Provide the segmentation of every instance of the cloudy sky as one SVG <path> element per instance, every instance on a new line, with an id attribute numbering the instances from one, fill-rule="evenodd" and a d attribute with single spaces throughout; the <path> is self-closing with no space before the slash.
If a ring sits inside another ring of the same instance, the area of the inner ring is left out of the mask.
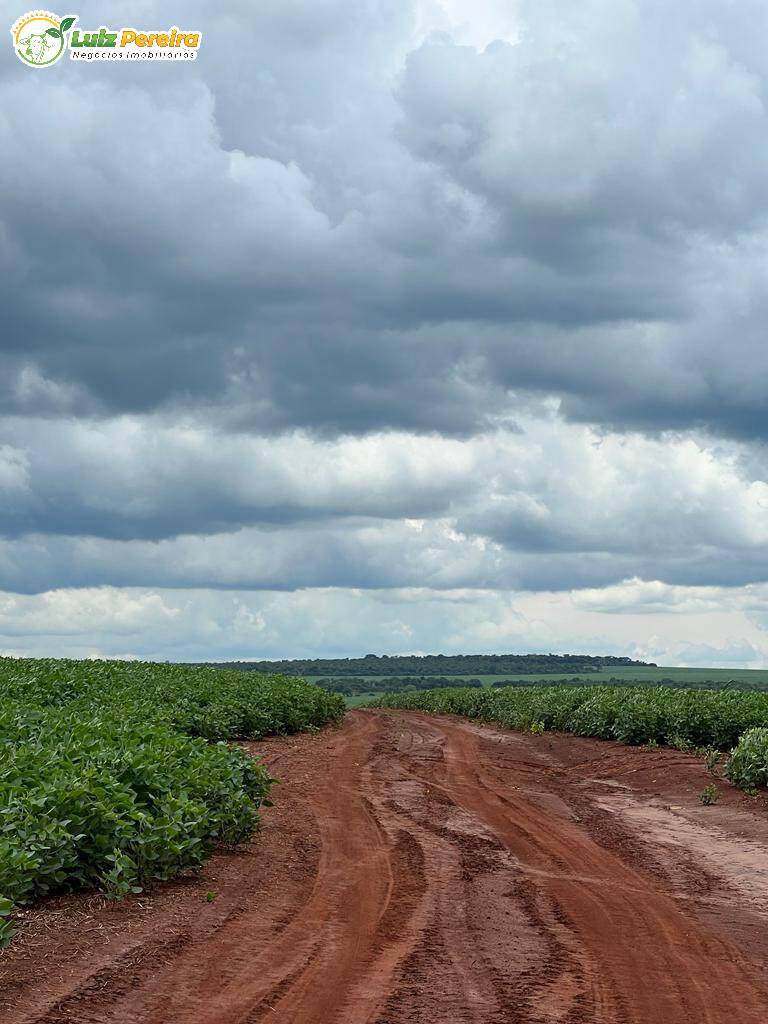
<path id="1" fill-rule="evenodd" d="M 571 651 L 626 654 L 668 664 L 760 666 L 768 655 L 768 13 L 764 0 L 470 0 L 224 0 L 220 2 L 111 2 L 108 27 L 201 29 L 204 41 L 196 64 L 23 67 L 7 43 L 0 67 L 0 651 L 7 653 L 222 658 L 417 652 Z M 104 4 L 81 3 L 75 12 L 83 29 L 104 24 Z"/>

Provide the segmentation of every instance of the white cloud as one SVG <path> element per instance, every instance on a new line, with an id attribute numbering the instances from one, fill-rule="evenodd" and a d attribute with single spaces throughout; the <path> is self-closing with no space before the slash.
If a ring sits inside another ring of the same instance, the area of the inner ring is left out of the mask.
<path id="1" fill-rule="evenodd" d="M 643 580 L 634 578 L 616 585 L 595 589 L 589 588 L 575 592 L 573 600 L 576 607 L 610 614 L 675 613 L 695 614 L 720 610 L 733 599 L 723 588 L 672 586 L 657 580 Z"/>
<path id="2" fill-rule="evenodd" d="M 164 629 L 182 612 L 178 606 L 169 606 L 158 593 L 129 591 L 105 587 L 74 590 L 60 589 L 29 597 L 5 594 L 0 596 L 0 635 L 4 637 L 20 636 L 39 637 L 93 636 L 102 633 L 118 636 L 140 635 L 151 629 Z"/>
<path id="3" fill-rule="evenodd" d="M 495 41 L 514 43 L 520 38 L 520 21 L 515 5 L 508 0 L 475 0 L 471 3 L 466 0 L 417 0 L 415 26 L 410 44 L 415 48 L 433 33 L 446 33 L 457 43 L 481 50 Z"/>
<path id="4" fill-rule="evenodd" d="M 742 591 L 724 593 L 719 606 L 710 610 L 706 594 L 697 610 L 696 592 L 691 591 L 684 615 L 644 609 L 619 615 L 584 607 L 578 593 L 532 594 L 483 590 L 463 591 L 431 591 L 427 588 L 375 590 L 324 588 L 292 592 L 246 592 L 102 587 L 56 591 L 36 596 L 0 595 L 0 651 L 18 656 L 134 657 L 179 660 L 231 659 L 363 655 L 372 651 L 384 653 L 540 652 L 625 654 L 663 664 L 761 667 L 768 655 L 768 631 L 753 622 L 758 604 L 768 625 L 768 589 L 759 594 Z"/>

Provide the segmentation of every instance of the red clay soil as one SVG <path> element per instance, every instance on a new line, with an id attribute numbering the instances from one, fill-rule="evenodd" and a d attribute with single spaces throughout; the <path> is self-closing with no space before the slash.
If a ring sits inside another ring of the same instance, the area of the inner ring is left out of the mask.
<path id="1" fill-rule="evenodd" d="M 200 873 L 113 906 L 99 897 L 59 897 L 28 913 L 14 945 L 0 958 L 0 1019 L 7 1024 L 103 1024 L 406 1024 L 587 1024 L 765 1024 L 768 1019 L 768 810 L 763 798 L 748 798 L 721 782 L 719 804 L 703 808 L 697 796 L 710 779 L 700 761 L 674 751 L 640 749 L 552 734 L 532 736 L 412 713 L 355 711 L 338 730 L 252 745 L 281 781 L 261 834 L 243 850 L 216 855 Z"/>

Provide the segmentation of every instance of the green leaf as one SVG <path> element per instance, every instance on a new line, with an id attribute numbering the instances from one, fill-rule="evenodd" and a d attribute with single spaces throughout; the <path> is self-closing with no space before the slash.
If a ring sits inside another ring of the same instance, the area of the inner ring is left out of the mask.
<path id="1" fill-rule="evenodd" d="M 67 16 L 61 21 L 60 26 L 60 31 L 63 33 L 69 30 L 72 26 L 76 20 L 76 16 Z"/>
<path id="2" fill-rule="evenodd" d="M 54 28 L 50 28 L 46 30 L 48 35 L 58 39 L 62 39 L 62 33 L 58 29 Z"/>

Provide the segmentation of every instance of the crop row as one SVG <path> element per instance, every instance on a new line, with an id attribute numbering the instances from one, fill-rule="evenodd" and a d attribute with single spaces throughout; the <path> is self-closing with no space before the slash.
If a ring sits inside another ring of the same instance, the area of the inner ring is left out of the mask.
<path id="1" fill-rule="evenodd" d="M 224 740 L 296 732 L 324 724 L 343 715 L 343 704 L 339 698 L 299 679 L 181 665 L 130 662 L 12 659 L 0 658 L 0 709 L 10 701 L 28 709 L 63 707 L 89 714 L 93 707 L 119 709 L 123 717 L 145 722 L 164 722 L 177 731 L 211 740 Z"/>
<path id="2" fill-rule="evenodd" d="M 119 662 L 23 661 L 0 659 L 0 942 L 9 936 L 8 910 L 43 894 L 82 887 L 95 887 L 117 896 L 138 890 L 150 879 L 165 879 L 199 863 L 218 842 L 241 842 L 258 827 L 258 807 L 266 801 L 273 781 L 266 769 L 240 748 L 223 742 L 317 728 L 343 715 L 342 699 L 299 680 L 188 667 Z"/>
<path id="3" fill-rule="evenodd" d="M 685 749 L 712 748 L 722 751 L 734 749 L 726 769 L 727 776 L 737 784 L 746 788 L 768 784 L 768 694 L 736 691 L 695 691 L 661 688 L 574 687 L 570 686 L 517 687 L 484 690 L 457 688 L 388 695 L 371 702 L 372 706 L 402 708 L 438 714 L 456 714 L 494 722 L 513 729 L 531 731 L 556 730 L 631 744 L 660 743 Z"/>

